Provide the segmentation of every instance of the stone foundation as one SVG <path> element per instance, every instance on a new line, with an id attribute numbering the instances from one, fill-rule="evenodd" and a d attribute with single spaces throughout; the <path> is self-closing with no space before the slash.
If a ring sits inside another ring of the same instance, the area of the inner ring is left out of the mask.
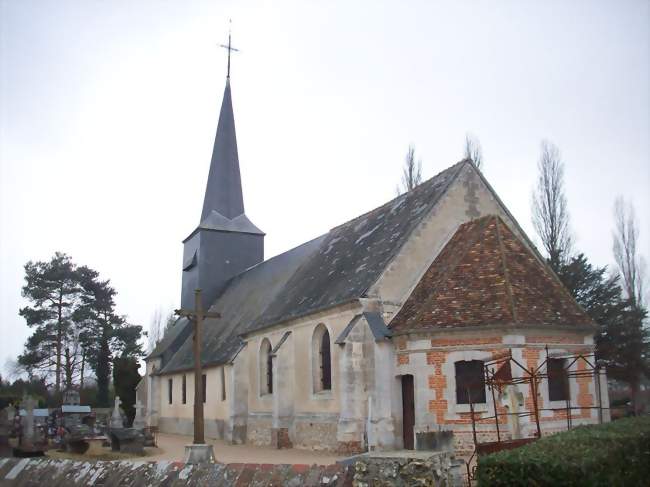
<path id="1" fill-rule="evenodd" d="M 420 455 L 393 457 L 374 457 L 362 456 L 354 465 L 354 473 L 352 485 L 356 487 L 377 486 L 422 486 L 459 487 L 464 485 L 462 463 L 454 459 L 453 455 L 446 453 L 436 453 L 427 458 Z"/>
<path id="2" fill-rule="evenodd" d="M 294 420 L 293 434 L 294 446 L 301 449 L 307 449 L 319 451 L 337 451 L 338 446 L 337 435 L 337 419 L 335 417 L 330 421 L 300 420 Z"/>
<path id="3" fill-rule="evenodd" d="M 364 452 L 360 441 L 349 441 L 345 442 L 338 442 L 337 452 L 343 455 L 349 455 L 358 454 Z"/>
<path id="4" fill-rule="evenodd" d="M 258 446 L 270 446 L 272 442 L 271 434 L 272 426 L 272 419 L 270 415 L 267 417 L 255 415 L 257 416 L 249 416 L 246 433 L 247 435 L 247 443 Z"/>
<path id="5" fill-rule="evenodd" d="M 294 448 L 289 437 L 289 432 L 288 428 L 273 428 L 271 431 L 271 446 L 274 448 L 279 449 L 288 448 L 286 449 Z"/>

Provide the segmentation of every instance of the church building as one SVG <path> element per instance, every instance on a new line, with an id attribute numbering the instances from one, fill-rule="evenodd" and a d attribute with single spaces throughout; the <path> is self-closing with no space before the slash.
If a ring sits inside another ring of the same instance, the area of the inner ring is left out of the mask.
<path id="1" fill-rule="evenodd" d="M 484 363 L 507 353 L 526 367 L 537 368 L 550 357 L 559 357 L 560 370 L 585 367 L 580 362 L 565 364 L 561 356 L 593 353 L 596 326 L 565 289 L 482 174 L 469 159 L 458 162 L 408 192 L 301 245 L 269 259 L 264 258 L 264 232 L 247 217 L 244 207 L 229 76 L 226 81 L 200 221 L 183 243 L 181 307 L 194 309 L 194 289 L 201 288 L 204 306 L 222 317 L 205 319 L 201 336 L 206 437 L 241 443 L 333 451 L 345 454 L 363 451 L 423 448 L 421 439 L 430 434 L 451 437 L 458 453 L 472 452 L 473 431 L 469 410 L 493 416 L 495 404 L 484 382 Z M 181 317 L 147 359 L 141 394 L 146 403 L 147 421 L 161 432 L 191 435 L 193 428 L 193 376 L 192 323 Z M 566 389 L 554 392 L 544 381 L 535 389 L 515 385 L 521 407 L 539 406 L 542 434 L 566 428 L 566 416 L 550 409 L 569 401 L 586 409 L 571 412 L 573 424 L 598 422 L 598 409 L 588 409 L 607 396 L 603 374 L 592 377 L 566 377 Z M 500 421 L 500 435 L 510 438 L 533 436 L 536 426 L 530 415 Z M 480 421 L 475 427 L 482 439 L 495 438 L 495 424 Z M 500 410 L 511 406 L 496 398 Z"/>

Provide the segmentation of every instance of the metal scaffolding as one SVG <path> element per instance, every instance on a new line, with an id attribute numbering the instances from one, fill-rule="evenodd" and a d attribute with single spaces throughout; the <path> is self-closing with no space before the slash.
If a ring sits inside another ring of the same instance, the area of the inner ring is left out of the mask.
<path id="1" fill-rule="evenodd" d="M 518 447 L 536 440 L 542 436 L 539 413 L 563 411 L 566 416 L 567 431 L 573 427 L 574 411 L 598 410 L 598 423 L 603 423 L 603 411 L 613 409 L 609 407 L 603 407 L 603 400 L 601 388 L 601 376 L 603 368 L 593 354 L 557 355 L 549 356 L 548 346 L 545 346 L 546 356 L 539 366 L 529 368 L 513 357 L 511 348 L 506 355 L 484 363 L 484 384 L 488 389 L 494 413 L 493 415 L 483 416 L 483 412 L 477 412 L 469 390 L 468 391 L 474 450 L 466 464 L 469 483 L 474 479 L 477 458 L 481 455 Z M 548 364 L 550 359 L 563 359 L 563 372 L 561 380 L 565 381 L 564 405 L 560 408 L 540 407 L 538 398 L 541 385 L 549 380 Z M 509 385 L 527 385 L 530 394 L 532 409 L 510 412 L 499 411 L 497 396 Z M 569 388 L 571 379 L 577 379 L 583 377 L 592 378 L 595 384 L 596 405 L 588 406 L 572 403 Z M 526 418 L 533 418 L 535 429 L 533 436 L 518 438 L 507 438 L 501 428 L 500 419 L 506 418 L 506 423 L 509 417 Z M 493 422 L 496 430 L 497 441 L 487 442 L 480 442 L 477 436 L 476 422 L 483 424 Z M 578 363 L 584 363 L 584 367 L 577 367 Z"/>

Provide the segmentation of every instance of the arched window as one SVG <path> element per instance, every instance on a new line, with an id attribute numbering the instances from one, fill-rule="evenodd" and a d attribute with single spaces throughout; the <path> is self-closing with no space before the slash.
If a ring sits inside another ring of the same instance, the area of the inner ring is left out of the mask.
<path id="1" fill-rule="evenodd" d="M 272 355 L 271 353 L 272 349 L 270 341 L 266 338 L 264 338 L 260 348 L 259 363 L 260 375 L 259 373 L 260 394 L 273 394 L 273 376 Z"/>
<path id="2" fill-rule="evenodd" d="M 328 391 L 332 389 L 331 370 L 331 342 L 328 330 L 323 324 L 319 324 L 314 331 L 312 342 L 312 373 L 314 388 L 314 392 Z"/>

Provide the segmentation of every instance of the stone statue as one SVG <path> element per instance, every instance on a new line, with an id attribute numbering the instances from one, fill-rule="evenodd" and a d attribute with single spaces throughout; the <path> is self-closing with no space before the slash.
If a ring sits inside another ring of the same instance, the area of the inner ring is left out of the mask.
<path id="1" fill-rule="evenodd" d="M 118 395 L 117 397 L 116 395 L 114 409 L 112 415 L 110 425 L 112 429 L 119 429 L 124 428 L 124 424 L 120 410 L 121 401 Z"/>
<path id="2" fill-rule="evenodd" d="M 141 414 L 144 407 L 140 401 L 141 400 L 137 400 L 135 406 L 135 416 L 133 422 L 132 427 L 140 430 L 144 429 L 146 425 L 145 417 Z"/>

